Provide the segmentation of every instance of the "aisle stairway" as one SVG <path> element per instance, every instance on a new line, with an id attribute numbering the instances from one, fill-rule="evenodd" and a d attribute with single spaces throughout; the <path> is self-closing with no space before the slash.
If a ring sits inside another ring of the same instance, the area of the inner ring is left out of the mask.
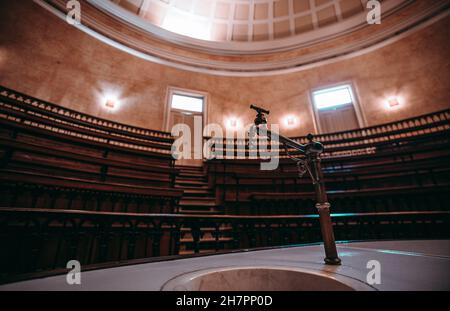
<path id="1" fill-rule="evenodd" d="M 182 214 L 203 215 L 215 215 L 224 214 L 220 206 L 216 202 L 214 190 L 208 187 L 207 175 L 203 171 L 203 167 L 187 166 L 177 166 L 180 172 L 175 181 L 175 188 L 185 191 L 179 203 L 178 209 L 178 213 Z M 219 236 L 217 242 L 214 233 L 215 229 L 212 222 L 211 226 L 201 228 L 203 235 L 198 246 L 198 252 L 203 253 L 213 252 L 219 249 L 224 248 L 227 243 L 232 243 L 230 228 L 226 227 L 221 227 Z M 195 247 L 190 228 L 181 228 L 180 248 L 179 255 L 195 253 Z"/>
<path id="2" fill-rule="evenodd" d="M 180 172 L 175 181 L 175 188 L 185 191 L 179 203 L 179 207 L 178 212 L 184 214 L 221 214 L 216 203 L 215 196 L 212 190 L 208 188 L 207 176 L 203 172 L 203 167 L 187 166 L 179 166 Z"/>

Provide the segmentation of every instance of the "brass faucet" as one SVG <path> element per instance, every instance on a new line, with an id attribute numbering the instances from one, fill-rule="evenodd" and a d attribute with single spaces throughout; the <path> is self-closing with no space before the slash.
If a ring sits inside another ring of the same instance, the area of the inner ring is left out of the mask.
<path id="1" fill-rule="evenodd" d="M 323 175 L 320 156 L 324 151 L 324 146 L 319 142 L 315 142 L 312 133 L 307 136 L 309 142 L 306 144 L 300 144 L 284 136 L 274 133 L 265 128 L 267 135 L 272 138 L 278 138 L 278 141 L 284 145 L 286 149 L 289 147 L 294 149 L 305 155 L 305 160 L 293 157 L 291 158 L 297 162 L 301 175 L 308 173 L 314 186 L 316 199 L 316 207 L 318 211 L 322 237 L 324 242 L 325 254 L 326 256 L 324 260 L 327 265 L 341 265 L 341 260 L 338 256 L 334 235 L 330 212 L 331 205 L 328 201 Z M 257 115 L 254 122 L 256 129 L 256 133 L 259 133 L 260 126 L 266 126 L 267 122 L 266 115 L 271 114 L 268 110 L 252 105 L 249 107 L 256 111 Z"/>

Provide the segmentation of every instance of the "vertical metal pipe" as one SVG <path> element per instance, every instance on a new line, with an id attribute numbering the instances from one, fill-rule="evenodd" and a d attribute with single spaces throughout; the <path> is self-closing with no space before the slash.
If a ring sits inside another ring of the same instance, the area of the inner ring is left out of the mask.
<path id="1" fill-rule="evenodd" d="M 328 201 L 321 165 L 320 155 L 325 150 L 321 143 L 313 141 L 313 137 L 312 133 L 307 136 L 309 143 L 305 145 L 300 144 L 295 141 L 266 129 L 265 129 L 268 136 L 278 141 L 286 146 L 294 149 L 306 155 L 307 166 L 311 176 L 314 185 L 316 198 L 316 208 L 318 209 L 321 231 L 326 254 L 325 263 L 331 265 L 341 265 L 341 260 L 338 256 L 334 235 L 330 212 L 330 204 Z M 251 105 L 250 108 L 258 112 L 254 122 L 256 127 L 256 133 L 259 134 L 259 125 L 267 126 L 267 121 L 265 115 L 270 113 L 270 112 L 262 108 Z"/>
<path id="2" fill-rule="evenodd" d="M 324 242 L 325 254 L 326 254 L 325 263 L 331 265 L 341 265 L 341 260 L 338 256 L 332 224 L 330 213 L 330 204 L 327 197 L 321 166 L 321 161 L 319 157 L 319 153 L 312 152 L 307 154 L 307 158 L 313 179 L 316 197 L 316 207 L 318 211 L 322 237 Z"/>

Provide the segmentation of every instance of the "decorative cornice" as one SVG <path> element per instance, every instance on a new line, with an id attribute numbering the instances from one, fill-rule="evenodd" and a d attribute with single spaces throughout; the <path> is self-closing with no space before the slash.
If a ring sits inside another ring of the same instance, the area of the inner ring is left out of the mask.
<path id="1" fill-rule="evenodd" d="M 113 3 L 109 1 L 101 0 L 86 0 L 91 4 L 100 10 L 108 14 L 112 17 L 143 31 L 149 35 L 152 35 L 171 43 L 188 48 L 199 50 L 210 54 L 229 55 L 236 55 L 270 53 L 300 49 L 329 40 L 338 38 L 368 26 L 366 18 L 366 13 L 359 14 L 351 18 L 332 25 L 287 38 L 270 40 L 258 42 L 242 42 L 238 41 L 224 42 L 207 41 L 193 38 L 172 32 L 157 26 L 149 22 Z M 382 6 L 382 15 L 385 19 L 403 8 L 413 3 L 416 0 L 388 0 Z"/>
<path id="2" fill-rule="evenodd" d="M 127 35 L 85 13 L 82 16 L 82 24 L 74 26 L 80 30 L 110 45 L 140 58 L 163 65 L 183 70 L 215 75 L 243 77 L 266 76 L 284 74 L 295 72 L 350 58 L 368 53 L 397 41 L 415 32 L 428 26 L 450 14 L 450 0 L 438 0 L 428 5 L 425 9 L 417 10 L 412 16 L 406 16 L 391 26 L 366 37 L 353 40 L 351 44 L 339 45 L 332 48 L 324 49 L 306 54 L 285 59 L 271 59 L 267 61 L 248 61 L 222 60 L 211 57 L 193 57 L 186 53 L 180 53 L 175 49 L 161 47 Z M 199 50 L 204 54 L 216 55 L 229 53 L 218 48 L 203 46 L 189 46 L 195 41 L 202 41 L 202 43 L 214 44 L 218 42 L 209 42 L 188 38 L 191 43 L 187 42 L 182 43 L 174 42 L 181 37 L 160 28 L 157 34 L 147 32 L 148 36 L 156 36 L 160 39 L 166 39 L 163 35 L 168 34 L 167 44 L 172 44 L 180 45 L 191 52 Z M 36 3 L 62 19 L 66 19 L 66 13 L 49 0 L 32 0 Z M 290 48 L 294 50 L 319 43 L 313 40 L 304 39 L 295 46 Z M 243 51 L 243 55 L 249 53 L 251 45 L 258 44 L 257 42 L 241 43 L 247 46 L 247 52 Z M 343 33 L 335 33 L 325 40 L 331 40 L 343 35 Z M 285 43 L 297 37 L 277 41 Z M 138 25 L 132 25 L 124 24 L 142 30 Z M 92 3 L 99 0 L 87 0 Z M 367 27 L 358 26 L 359 30 Z M 237 43 L 230 43 L 234 45 L 241 46 Z M 277 46 L 271 52 L 277 51 Z M 238 53 L 236 49 L 232 54 Z M 284 45 L 285 50 L 289 45 Z"/>

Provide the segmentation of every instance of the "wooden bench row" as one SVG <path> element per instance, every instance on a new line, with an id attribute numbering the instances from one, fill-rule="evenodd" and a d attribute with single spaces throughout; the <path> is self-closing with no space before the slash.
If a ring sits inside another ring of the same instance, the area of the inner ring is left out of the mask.
<path id="1" fill-rule="evenodd" d="M 447 184 L 450 179 L 450 163 L 447 157 L 438 157 L 434 159 L 426 159 L 382 166 L 376 165 L 353 169 L 345 169 L 325 171 L 324 176 L 328 191 L 364 191 L 374 189 L 384 189 L 388 190 L 394 187 L 432 187 Z M 245 173 L 241 172 L 237 173 L 232 172 L 214 173 L 214 183 L 217 199 L 224 202 L 231 201 L 243 202 L 248 200 L 253 192 L 278 192 L 280 196 L 290 192 L 304 192 L 313 190 L 311 180 L 307 174 L 300 179 L 297 171 L 277 171 L 270 173 Z"/>
<path id="2" fill-rule="evenodd" d="M 0 206 L 8 206 L 30 208 L 46 208 L 122 212 L 151 213 L 160 212 L 173 213 L 184 191 L 172 188 L 154 187 L 102 182 L 89 181 L 85 179 L 81 179 L 57 176 L 46 174 L 39 174 L 34 172 L 0 169 Z"/>
<path id="3" fill-rule="evenodd" d="M 450 109 L 440 111 L 408 119 L 366 128 L 336 133 L 317 135 L 315 139 L 323 143 L 325 147 L 325 157 L 348 155 L 351 156 L 356 152 L 362 154 L 380 150 L 396 144 L 399 141 L 405 141 L 438 133 L 444 133 L 450 131 Z M 248 151 L 249 139 L 215 139 L 218 144 L 216 150 L 222 152 L 229 152 L 236 155 L 238 151 L 245 151 L 245 155 L 248 156 L 249 150 Z M 274 149 L 279 151 L 281 157 L 285 158 L 287 155 L 284 147 L 275 144 Z M 308 143 L 308 137 L 303 137 L 291 138 L 297 142 L 303 144 Z M 288 149 L 290 154 L 297 154 L 296 150 Z"/>
<path id="4" fill-rule="evenodd" d="M 412 158 L 429 153 L 435 154 L 441 152 L 448 153 L 450 142 L 450 130 L 446 130 L 431 134 L 411 137 L 386 144 L 385 148 L 374 148 L 366 153 L 345 155 L 337 157 L 327 157 L 326 153 L 322 155 L 322 162 L 324 167 L 331 166 L 355 165 L 357 163 L 378 162 L 382 163 L 390 161 L 394 159 L 405 159 Z M 267 161 L 256 158 L 247 159 L 231 158 L 219 158 L 208 161 L 210 170 L 223 171 L 224 167 L 232 169 L 244 166 L 254 170 L 260 170 L 260 163 Z M 286 165 L 294 165 L 293 161 L 287 158 L 283 158 L 278 160 L 281 166 Z"/>
<path id="5" fill-rule="evenodd" d="M 174 166 L 174 160 L 170 153 L 173 138 L 167 133 L 143 129 L 109 121 L 84 114 L 62 107 L 4 88 L 0 86 L 0 169 L 2 188 L 1 206 L 28 207 L 32 208 L 43 207 L 59 209 L 80 209 L 123 212 L 130 211 L 145 213 L 163 211 L 172 213 L 184 192 L 174 188 L 175 179 L 179 172 Z"/>
<path id="6" fill-rule="evenodd" d="M 11 108 L 30 115 L 40 117 L 39 121 L 46 119 L 55 123 L 73 126 L 78 129 L 88 130 L 100 134 L 107 134 L 114 137 L 145 142 L 160 142 L 162 146 L 172 144 L 173 139 L 170 134 L 165 132 L 141 128 L 112 121 L 89 115 L 67 108 L 35 98 L 31 96 L 0 86 L 0 100 L 2 108 Z"/>
<path id="7" fill-rule="evenodd" d="M 449 110 L 437 113 L 405 121 L 412 124 L 406 127 L 380 126 L 385 129 L 391 128 L 391 132 L 376 131 L 373 127 L 370 134 L 363 134 L 365 129 L 358 130 L 361 135 L 345 138 L 342 144 L 347 146 L 352 142 L 362 139 L 361 143 L 356 146 L 373 147 L 366 153 L 340 156 L 329 156 L 341 150 L 339 145 L 321 157 L 326 187 L 332 199 L 339 210 L 345 211 L 340 202 L 343 196 L 372 200 L 375 193 L 379 193 L 387 199 L 404 195 L 400 192 L 408 188 L 414 191 L 418 189 L 426 191 L 428 196 L 448 185 L 450 180 L 450 129 L 448 125 Z M 249 214 L 304 213 L 306 206 L 313 206 L 312 200 L 313 190 L 311 181 L 307 173 L 303 177 L 299 176 L 297 164 L 292 160 L 282 158 L 279 162 L 278 170 L 271 171 L 262 171 L 260 165 L 262 161 L 255 159 L 216 159 L 206 162 L 210 185 L 216 189 L 216 200 L 224 205 L 225 213 Z M 427 209 L 426 202 L 424 206 L 405 204 L 390 204 L 384 203 L 379 207 L 372 209 L 383 211 L 418 210 Z M 347 211 L 358 212 L 358 205 L 356 201 L 347 204 Z M 366 145 L 368 136 L 380 138 L 376 143 Z M 265 200 L 259 200 L 258 195 L 267 195 Z M 424 120 L 428 121 L 418 124 L 413 120 Z M 348 146 L 348 150 L 351 154 L 353 146 Z M 387 139 L 380 139 L 383 132 Z M 398 124 L 405 123 L 401 120 Z M 337 144 L 336 140 L 331 142 Z"/>
<path id="8" fill-rule="evenodd" d="M 329 191 L 329 200 L 331 204 L 331 212 L 336 213 L 404 212 L 408 211 L 412 212 L 417 211 L 448 211 L 448 203 L 450 199 L 450 184 L 439 186 L 405 187 L 397 187 L 362 190 Z M 249 201 L 245 202 L 228 202 L 228 213 L 232 213 L 258 215 L 267 215 L 288 214 L 296 215 L 307 214 L 315 211 L 315 196 L 313 192 L 299 193 L 285 193 L 255 192 L 250 195 Z"/>
<path id="9" fill-rule="evenodd" d="M 15 139 L 4 138 L 0 138 L 0 150 L 3 154 L 1 166 L 16 169 L 25 168 L 32 171 L 41 172 L 51 172 L 52 174 L 71 177 L 82 177 L 89 180 L 119 182 L 130 184 L 138 184 L 168 187 L 172 185 L 177 174 L 178 170 L 172 167 L 139 163 L 134 163 L 117 159 L 106 158 L 99 154 L 95 155 L 88 155 L 63 148 L 58 148 L 54 146 L 43 146 L 37 142 L 26 142 Z"/>
<path id="10" fill-rule="evenodd" d="M 300 244 L 321 241 L 317 214 L 289 216 L 284 215 L 253 217 L 246 216 L 188 215 L 121 213 L 63 210 L 0 208 L 0 283 L 12 275 L 36 271 L 50 270 L 65 267 L 68 260 L 78 259 L 84 267 L 88 265 L 109 262 L 119 263 L 134 259 L 178 254 L 180 230 L 190 229 L 193 237 L 191 245 L 195 253 L 200 253 L 201 227 L 215 228 L 212 232 L 217 247 L 222 247 L 227 250 Z M 450 238 L 450 212 L 427 211 L 425 212 L 336 214 L 332 216 L 337 240 L 372 240 L 400 238 Z M 220 230 L 224 225 L 231 228 L 231 238 L 226 242 L 220 240 Z"/>
<path id="11" fill-rule="evenodd" d="M 85 135 L 73 135 L 69 132 L 42 128 L 37 125 L 35 126 L 21 123 L 0 117 L 0 133 L 1 137 L 32 143 L 36 143 L 49 148 L 63 148 L 69 151 L 89 155 L 101 156 L 126 161 L 131 159 L 135 160 L 139 163 L 147 163 L 153 165 L 160 165 L 169 166 L 173 165 L 173 159 L 169 152 L 163 153 L 146 150 L 136 145 L 123 145 L 115 144 L 111 141 L 91 139 Z"/>

